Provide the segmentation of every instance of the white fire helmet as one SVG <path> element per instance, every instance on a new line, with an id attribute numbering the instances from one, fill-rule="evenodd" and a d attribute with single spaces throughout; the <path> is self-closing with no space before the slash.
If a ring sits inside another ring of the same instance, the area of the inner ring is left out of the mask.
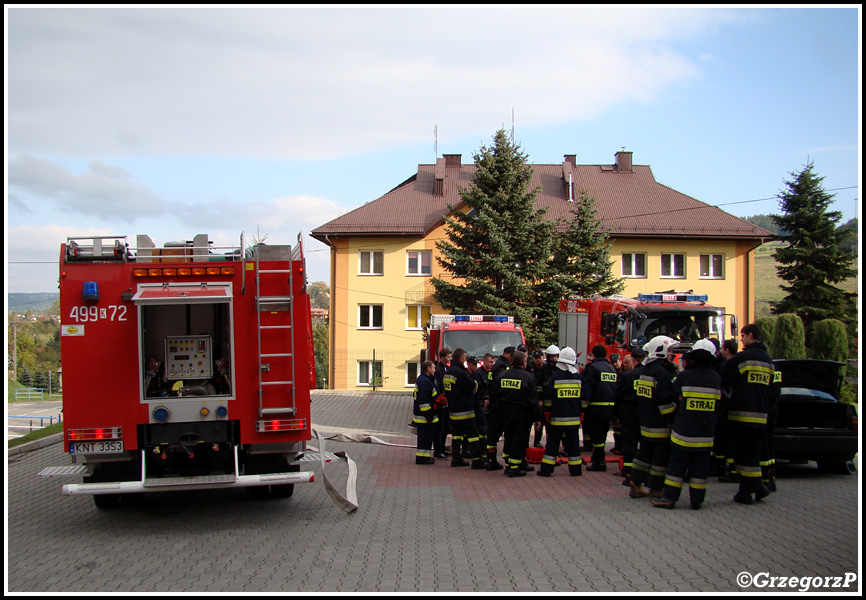
<path id="1" fill-rule="evenodd" d="M 554 345 L 550 345 L 545 351 L 546 356 L 547 355 L 559 355 L 560 353 L 560 349 L 558 346 Z"/>
<path id="2" fill-rule="evenodd" d="M 646 364 L 656 359 L 664 359 L 667 355 L 668 348 L 677 342 L 670 337 L 661 335 L 653 338 L 646 344 L 643 346 L 643 350 L 647 352 Z"/>
<path id="3" fill-rule="evenodd" d="M 559 356 L 557 362 L 557 367 L 564 371 L 568 371 L 572 373 L 577 373 L 576 361 L 577 357 L 575 351 L 569 347 L 565 347 L 559 352 Z"/>
<path id="4" fill-rule="evenodd" d="M 703 338 L 695 343 L 692 349 L 693 351 L 698 350 L 704 350 L 715 356 L 716 351 L 716 347 L 709 339 Z"/>

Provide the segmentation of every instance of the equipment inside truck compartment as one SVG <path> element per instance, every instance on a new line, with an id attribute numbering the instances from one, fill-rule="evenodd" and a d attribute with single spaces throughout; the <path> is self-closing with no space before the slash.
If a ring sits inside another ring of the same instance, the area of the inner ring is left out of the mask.
<path id="1" fill-rule="evenodd" d="M 232 395 L 230 367 L 231 346 L 230 303 L 216 303 L 172 304 L 150 304 L 141 306 L 141 338 L 143 363 L 142 367 L 145 398 Z"/>

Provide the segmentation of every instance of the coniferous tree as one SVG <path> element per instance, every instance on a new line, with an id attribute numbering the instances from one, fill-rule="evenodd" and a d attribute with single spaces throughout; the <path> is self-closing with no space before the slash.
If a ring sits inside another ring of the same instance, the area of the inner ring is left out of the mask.
<path id="1" fill-rule="evenodd" d="M 446 276 L 433 279 L 434 297 L 442 307 L 456 314 L 498 314 L 513 315 L 523 326 L 529 345 L 539 345 L 545 342 L 536 331 L 533 317 L 541 311 L 536 304 L 539 298 L 538 287 L 545 275 L 552 248 L 553 224 L 545 220 L 545 211 L 534 208 L 538 189 L 529 189 L 533 169 L 527 162 L 527 155 L 510 139 L 503 128 L 494 135 L 492 147 L 482 146 L 474 156 L 476 167 L 475 177 L 469 187 L 459 190 L 463 207 L 453 207 L 453 212 L 446 219 L 445 233 L 447 240 L 437 242 L 439 264 L 454 278 Z"/>
<path id="2" fill-rule="evenodd" d="M 559 299 L 569 296 L 588 297 L 595 295 L 609 296 L 620 293 L 626 287 L 623 279 L 614 275 L 610 255 L 611 244 L 608 233 L 598 215 L 595 198 L 582 190 L 570 210 L 570 218 L 560 221 L 559 228 L 563 233 L 554 240 L 554 251 L 548 266 L 548 273 L 541 287 L 543 300 L 538 304 L 547 308 L 537 316 L 549 338 L 554 339 L 558 336 L 558 311 Z"/>
<path id="3" fill-rule="evenodd" d="M 787 244 L 774 252 L 779 277 L 787 283 L 780 286 L 787 294 L 783 300 L 770 303 L 773 314 L 794 313 L 801 317 L 806 331 L 810 333 L 814 322 L 829 318 L 836 318 L 849 323 L 856 315 L 847 314 L 846 307 L 850 307 L 853 295 L 834 285 L 856 275 L 853 265 L 855 258 L 851 250 L 845 248 L 843 243 L 851 234 L 850 230 L 836 227 L 842 216 L 842 212 L 829 210 L 834 195 L 827 193 L 822 186 L 823 179 L 814 172 L 813 163 L 809 163 L 800 173 L 791 173 L 795 179 L 786 182 L 787 189 L 778 194 L 783 215 L 772 217 L 785 233 L 780 237 Z"/>

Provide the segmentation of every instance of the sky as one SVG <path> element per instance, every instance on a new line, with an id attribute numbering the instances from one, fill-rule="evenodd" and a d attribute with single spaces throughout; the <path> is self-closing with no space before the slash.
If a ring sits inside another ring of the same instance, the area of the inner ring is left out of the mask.
<path id="1" fill-rule="evenodd" d="M 462 154 L 465 163 L 504 126 L 534 164 L 561 163 L 565 154 L 576 154 L 580 164 L 611 164 L 620 148 L 632 151 L 635 164 L 649 164 L 659 182 L 738 216 L 779 212 L 776 194 L 810 160 L 846 221 L 858 215 L 861 156 L 860 8 L 855 6 L 834 8 L 699 8 L 535 6 L 37 8 L 5 6 L 6 292 L 56 292 L 59 246 L 69 236 L 124 235 L 133 247 L 137 234 L 148 234 L 158 245 L 207 233 L 216 246 L 238 245 L 241 233 L 291 245 L 303 231 L 310 281 L 329 281 L 328 248 L 307 235 L 312 229 L 381 196 L 443 154 Z"/>

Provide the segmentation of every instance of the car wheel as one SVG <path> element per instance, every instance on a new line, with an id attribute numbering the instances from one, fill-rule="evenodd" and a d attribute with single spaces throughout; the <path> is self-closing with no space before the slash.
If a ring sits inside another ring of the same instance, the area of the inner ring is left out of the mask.
<path id="1" fill-rule="evenodd" d="M 852 461 L 830 460 L 818 461 L 818 467 L 820 471 L 827 473 L 836 474 L 851 475 L 855 473 L 856 469 Z"/>

